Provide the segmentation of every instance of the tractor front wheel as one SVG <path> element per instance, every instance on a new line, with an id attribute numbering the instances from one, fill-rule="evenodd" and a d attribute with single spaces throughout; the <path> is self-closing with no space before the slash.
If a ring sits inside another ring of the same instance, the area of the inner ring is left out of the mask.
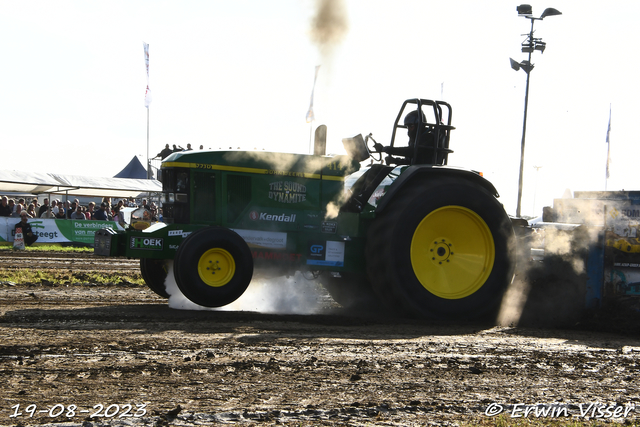
<path id="1" fill-rule="evenodd" d="M 193 232 L 182 242 L 177 251 L 174 263 L 174 274 L 178 287 L 187 298 L 196 304 L 208 307 L 220 307 L 231 303 L 241 296 L 247 288 L 252 278 L 253 272 L 253 259 L 249 248 L 246 243 L 237 233 L 222 227 L 210 227 Z"/>

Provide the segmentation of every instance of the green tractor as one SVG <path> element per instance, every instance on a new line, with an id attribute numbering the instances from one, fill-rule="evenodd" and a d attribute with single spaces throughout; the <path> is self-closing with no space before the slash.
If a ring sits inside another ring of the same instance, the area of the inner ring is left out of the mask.
<path id="1" fill-rule="evenodd" d="M 385 147 L 362 135 L 342 140 L 348 154 L 335 156 L 233 151 L 192 151 L 175 153 L 166 158 L 161 166 L 163 222 L 149 221 L 143 208 L 125 214 L 124 231 L 104 229 L 95 234 L 95 254 L 139 258 L 142 276 L 150 289 L 167 298 L 164 284 L 171 261 L 178 289 L 192 302 L 207 307 L 221 307 L 234 301 L 244 293 L 253 277 L 286 275 L 301 271 L 316 277 L 338 303 L 347 306 L 383 305 L 406 315 L 435 318 L 473 318 L 497 307 L 513 277 L 515 265 L 515 237 L 512 223 L 497 199 L 497 189 L 477 172 L 447 165 L 452 111 L 448 103 L 423 99 L 405 100 L 395 121 L 390 145 Z M 396 132 L 406 128 L 410 137 L 407 144 L 396 144 Z M 368 167 L 360 164 L 371 157 Z"/>

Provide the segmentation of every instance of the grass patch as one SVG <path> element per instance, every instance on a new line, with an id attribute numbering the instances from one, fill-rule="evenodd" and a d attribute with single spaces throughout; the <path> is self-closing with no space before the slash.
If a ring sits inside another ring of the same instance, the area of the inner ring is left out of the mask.
<path id="1" fill-rule="evenodd" d="M 69 252 L 88 253 L 92 253 L 94 249 L 92 247 L 84 246 L 76 246 L 56 244 L 44 244 L 40 245 L 36 244 L 25 248 L 25 251 L 30 252 Z M 14 251 L 13 246 L 9 245 L 0 245 L 0 251 Z"/>
<path id="2" fill-rule="evenodd" d="M 55 270 L 49 271 L 20 269 L 18 270 L 0 270 L 0 282 L 9 282 L 20 285 L 31 284 L 41 284 L 50 286 L 89 283 L 99 284 L 144 285 L 144 281 L 139 273 L 79 272 L 57 271 Z"/>

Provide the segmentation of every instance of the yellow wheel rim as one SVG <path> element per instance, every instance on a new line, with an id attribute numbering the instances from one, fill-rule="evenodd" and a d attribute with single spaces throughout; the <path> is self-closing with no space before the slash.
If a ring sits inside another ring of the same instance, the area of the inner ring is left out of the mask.
<path id="1" fill-rule="evenodd" d="M 436 296 L 447 299 L 460 299 L 473 294 L 481 288 L 491 273 L 495 258 L 495 244 L 489 228 L 483 219 L 472 210 L 459 206 L 446 206 L 429 213 L 418 225 L 413 236 L 410 249 L 410 254 L 413 271 L 424 288 Z"/>
<path id="2" fill-rule="evenodd" d="M 221 287 L 227 284 L 233 277 L 236 269 L 235 262 L 232 255 L 224 249 L 220 248 L 213 248 L 205 252 L 200 258 L 198 264 L 198 273 L 203 282 L 209 286 L 216 287 Z"/>

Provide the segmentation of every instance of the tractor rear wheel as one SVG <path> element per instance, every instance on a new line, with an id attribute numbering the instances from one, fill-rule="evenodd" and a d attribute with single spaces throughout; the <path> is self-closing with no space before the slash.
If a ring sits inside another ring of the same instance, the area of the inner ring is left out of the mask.
<path id="1" fill-rule="evenodd" d="M 411 181 L 375 220 L 369 230 L 367 250 L 367 270 L 374 289 L 381 299 L 410 314 L 421 317 L 444 318 L 465 318 L 476 317 L 493 309 L 498 305 L 513 277 L 515 266 L 515 237 L 511 223 L 502 206 L 492 194 L 476 183 L 461 178 L 445 177 L 430 181 Z"/>
<path id="2" fill-rule="evenodd" d="M 349 273 L 342 273 L 338 276 L 335 276 L 331 273 L 326 273 L 321 277 L 321 282 L 323 286 L 329 293 L 334 300 L 346 309 L 350 309 L 364 311 L 376 310 L 380 305 L 378 300 L 369 281 L 365 275 Z"/>
<path id="3" fill-rule="evenodd" d="M 164 298 L 170 298 L 165 288 L 165 281 L 167 276 L 166 261 L 167 260 L 159 259 L 140 258 L 140 269 L 143 280 L 152 291 Z"/>
<path id="4" fill-rule="evenodd" d="M 187 298 L 196 304 L 208 307 L 220 307 L 231 303 L 242 295 L 251 281 L 253 273 L 253 259 L 249 248 L 244 240 L 236 233 L 226 228 L 220 227 L 209 227 L 192 233 L 185 239 L 179 247 L 174 262 L 174 274 L 178 287 Z"/>

